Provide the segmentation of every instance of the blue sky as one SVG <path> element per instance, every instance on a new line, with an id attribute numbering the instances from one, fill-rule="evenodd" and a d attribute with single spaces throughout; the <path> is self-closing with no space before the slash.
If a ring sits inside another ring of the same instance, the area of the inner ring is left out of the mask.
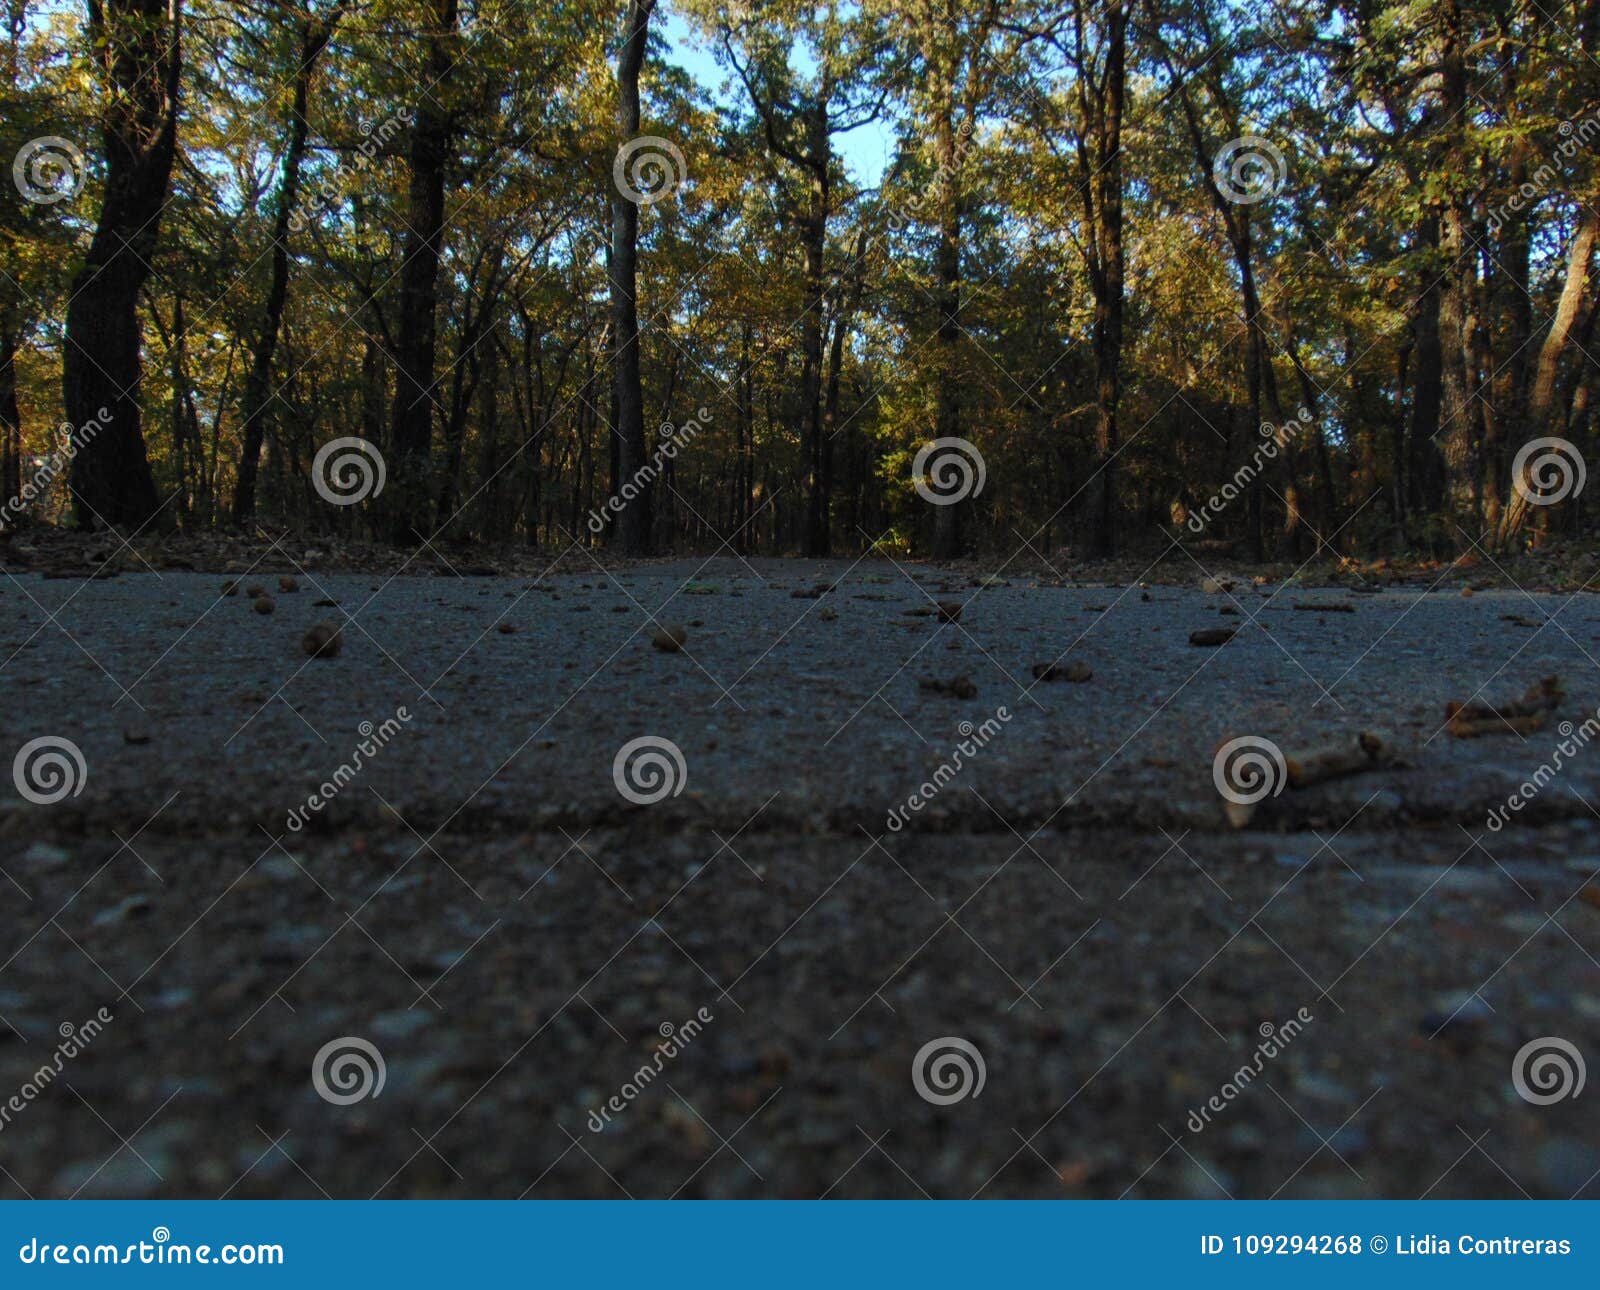
<path id="1" fill-rule="evenodd" d="M 674 7 L 660 10 L 662 16 L 654 31 L 671 47 L 667 59 L 686 70 L 720 102 L 735 103 L 743 110 L 748 110 L 748 104 L 743 102 L 743 90 L 732 75 L 717 63 L 713 46 L 696 35 L 687 21 Z M 834 145 L 857 185 L 872 187 L 878 184 L 891 159 L 893 147 L 893 135 L 888 122 L 877 122 L 835 137 Z"/>

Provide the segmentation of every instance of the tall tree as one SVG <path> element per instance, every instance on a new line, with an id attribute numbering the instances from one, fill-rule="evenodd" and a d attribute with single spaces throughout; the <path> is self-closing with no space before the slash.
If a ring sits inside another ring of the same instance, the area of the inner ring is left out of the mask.
<path id="1" fill-rule="evenodd" d="M 817 6 L 780 0 L 741 14 L 735 25 L 718 5 L 724 54 L 738 74 L 754 109 L 769 150 L 798 173 L 803 194 L 798 200 L 803 284 L 801 313 L 796 325 L 801 336 L 800 421 L 806 508 L 803 547 L 810 556 L 826 556 L 831 548 L 830 499 L 832 476 L 832 437 L 827 428 L 824 367 L 830 279 L 827 238 L 839 180 L 833 136 L 860 128 L 881 116 L 889 86 L 870 82 L 868 72 L 884 51 L 873 16 L 858 11 L 846 16 L 836 0 Z M 796 61 L 815 63 L 809 76 L 795 72 Z"/>
<path id="2" fill-rule="evenodd" d="M 106 155 L 104 195 L 97 226 L 82 266 L 73 281 L 67 311 L 62 390 L 67 420 L 78 431 L 93 421 L 102 427 L 79 443 L 69 478 L 77 522 L 86 528 L 101 524 L 142 527 L 155 520 L 161 508 L 141 429 L 139 297 L 155 253 L 176 147 L 180 78 L 181 0 L 87 0 L 89 39 L 106 93 L 100 126 Z"/>
<path id="3" fill-rule="evenodd" d="M 246 526 L 254 515 L 259 460 L 271 415 L 273 364 L 288 296 L 290 256 L 288 243 L 295 226 L 295 212 L 309 131 L 307 113 L 313 67 L 332 37 L 343 12 L 342 4 L 321 18 L 301 9 L 296 20 L 295 57 L 282 168 L 274 204 L 270 280 L 260 328 L 253 344 L 242 404 L 242 446 L 232 506 L 233 524 Z"/>
<path id="4" fill-rule="evenodd" d="M 428 537 L 431 517 L 431 450 L 436 380 L 438 281 L 445 232 L 445 190 L 455 123 L 449 103 L 452 75 L 458 66 L 459 0 L 430 0 L 424 7 L 420 90 L 414 106 L 408 152 L 408 180 L 402 259 L 399 277 L 399 315 L 395 346 L 396 386 L 392 416 L 389 494 L 390 539 L 405 545 Z"/>
<path id="5" fill-rule="evenodd" d="M 613 430 L 617 452 L 617 473 L 620 484 L 632 482 L 646 461 L 637 303 L 637 256 L 639 205 L 617 185 L 612 197 L 612 237 L 610 267 L 615 423 Z M 628 0 L 617 61 L 616 125 L 619 149 L 640 134 L 640 75 L 648 43 L 649 24 L 656 0 Z M 647 478 L 641 477 L 635 496 L 625 500 L 615 528 L 623 552 L 630 556 L 648 555 L 651 549 L 651 505 L 653 491 Z"/>
<path id="6" fill-rule="evenodd" d="M 1078 209 L 1078 234 L 1072 239 L 1083 261 L 1094 302 L 1092 329 L 1096 411 L 1096 497 L 1093 543 L 1096 554 L 1111 555 L 1116 547 L 1116 460 L 1120 447 L 1118 416 L 1121 393 L 1125 294 L 1124 205 L 1122 130 L 1126 99 L 1128 4 L 1121 0 L 1096 4 L 1075 0 L 1070 15 L 1036 34 L 1061 55 L 1071 76 L 1071 85 L 1062 95 L 1040 96 L 1024 88 L 1023 101 L 1054 151 L 1057 137 L 1063 137 L 1070 152 L 1072 195 Z"/>
<path id="7" fill-rule="evenodd" d="M 914 0 L 910 13 L 912 33 L 921 55 L 920 113 L 929 133 L 934 174 L 933 224 L 937 238 L 934 265 L 936 435 L 940 438 L 961 438 L 962 416 L 962 265 L 966 194 L 966 160 L 982 112 L 998 78 L 1010 63 L 1000 45 L 1002 0 L 979 0 L 969 8 L 944 0 Z M 951 559 L 962 552 L 961 520 L 966 501 L 936 507 L 934 554 Z"/>

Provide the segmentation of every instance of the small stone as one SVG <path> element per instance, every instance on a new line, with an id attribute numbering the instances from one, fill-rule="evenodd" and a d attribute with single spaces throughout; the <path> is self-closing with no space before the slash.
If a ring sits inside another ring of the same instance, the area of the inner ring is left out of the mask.
<path id="1" fill-rule="evenodd" d="M 139 726 L 131 726 L 123 729 L 123 737 L 126 744 L 140 746 L 149 744 L 151 740 L 151 735 L 147 728 Z"/>
<path id="2" fill-rule="evenodd" d="M 682 648 L 687 638 L 687 628 L 681 624 L 666 623 L 658 625 L 651 633 L 651 643 L 656 649 L 668 652 L 677 652 Z"/>
<path id="3" fill-rule="evenodd" d="M 147 895 L 135 894 L 98 913 L 93 920 L 94 926 L 108 926 L 127 921 L 131 918 L 141 917 L 149 913 L 153 904 Z"/>
<path id="4" fill-rule="evenodd" d="M 513 634 L 518 630 L 515 624 L 503 621 L 497 626 L 497 630 L 502 634 Z"/>
<path id="5" fill-rule="evenodd" d="M 302 639 L 302 649 L 311 658 L 334 658 L 342 651 L 342 634 L 336 626 L 327 622 L 319 622 L 307 631 Z"/>
<path id="6" fill-rule="evenodd" d="M 938 621 L 945 623 L 958 623 L 961 619 L 963 607 L 960 602 L 952 601 L 938 601 L 937 606 L 937 613 Z"/>
<path id="7" fill-rule="evenodd" d="M 300 875 L 302 870 L 292 859 L 283 855 L 274 855 L 264 858 L 256 870 L 263 878 L 279 881 L 290 880 Z"/>
<path id="8" fill-rule="evenodd" d="M 237 595 L 239 591 L 239 585 L 237 580 L 229 580 L 222 585 L 221 594 L 229 597 Z"/>
<path id="9" fill-rule="evenodd" d="M 1094 669 L 1079 660 L 1067 664 L 1045 663 L 1033 665 L 1032 674 L 1036 680 L 1050 682 L 1062 681 L 1072 683 L 1083 683 L 1092 679 Z"/>
<path id="10" fill-rule="evenodd" d="M 53 868 L 65 863 L 71 858 L 65 849 L 50 843 L 40 841 L 32 844 L 22 856 L 23 863 L 40 868 Z"/>
<path id="11" fill-rule="evenodd" d="M 286 593 L 293 593 L 299 591 L 299 583 L 294 577 L 285 575 L 278 578 L 278 585 L 281 592 Z"/>
<path id="12" fill-rule="evenodd" d="M 375 1039 L 399 1042 L 412 1038 L 432 1024 L 434 1016 L 425 1009 L 403 1009 L 380 1013 L 371 1022 L 371 1033 Z"/>
<path id="13" fill-rule="evenodd" d="M 929 677 L 919 679 L 919 688 L 925 691 L 959 699 L 971 699 L 977 695 L 977 687 L 968 676 L 962 675 L 948 680 Z"/>
<path id="14" fill-rule="evenodd" d="M 253 599 L 262 597 L 266 595 L 265 588 L 259 584 L 252 584 L 246 587 L 245 591 L 245 595 Z"/>
<path id="15" fill-rule="evenodd" d="M 256 613 L 264 615 L 274 613 L 275 603 L 270 596 L 262 594 L 253 602 L 253 608 Z"/>
<path id="16" fill-rule="evenodd" d="M 1432 1008 L 1419 1021 L 1419 1030 L 1427 1038 L 1446 1038 L 1457 1042 L 1474 1040 L 1493 1016 L 1491 1009 L 1474 993 L 1454 993 L 1440 996 L 1434 1000 Z"/>
<path id="17" fill-rule="evenodd" d="M 1207 628 L 1191 632 L 1189 639 L 1190 645 L 1210 647 L 1220 646 L 1230 640 L 1235 635 L 1237 628 Z"/>

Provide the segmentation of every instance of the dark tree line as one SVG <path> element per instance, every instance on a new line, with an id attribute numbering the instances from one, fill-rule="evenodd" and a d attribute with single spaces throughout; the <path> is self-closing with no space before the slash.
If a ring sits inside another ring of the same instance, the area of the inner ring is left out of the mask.
<path id="1" fill-rule="evenodd" d="M 910 0 L 907 4 L 592 0 L 542 11 L 472 0 L 88 0 L 75 28 L 11 0 L 4 93 L 13 155 L 60 135 L 79 151 L 0 199 L 0 485 L 12 500 L 55 446 L 56 422 L 97 428 L 70 452 L 69 511 L 83 527 L 297 527 L 393 541 L 608 542 L 631 556 L 677 547 L 843 554 L 878 544 L 951 556 L 977 549 L 1112 552 L 1198 538 L 1265 555 L 1521 544 L 1585 525 L 1579 475 L 1595 454 L 1600 2 L 1377 0 L 1261 2 Z M 355 506 L 327 502 L 317 453 L 344 437 L 366 442 L 386 480 Z M 951 505 L 931 504 L 914 467 L 933 442 L 963 444 L 985 485 Z M 862 163 L 862 138 L 888 149 L 881 175 Z M 8 527 L 55 512 L 42 502 L 8 517 Z"/>

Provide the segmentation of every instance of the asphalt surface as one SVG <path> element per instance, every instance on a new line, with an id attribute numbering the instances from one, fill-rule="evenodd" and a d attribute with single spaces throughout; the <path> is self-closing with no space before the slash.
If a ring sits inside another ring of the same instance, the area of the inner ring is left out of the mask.
<path id="1" fill-rule="evenodd" d="M 1600 603 L 1593 597 L 1406 585 L 1367 591 L 1233 580 L 1230 589 L 1065 585 L 889 563 L 722 560 L 520 577 L 380 577 L 266 565 L 247 573 L 133 572 L 95 582 L 12 574 L 1 584 L 5 751 L 60 752 L 68 790 L 14 767 L 0 815 L 0 1195 L 1428 1196 L 1596 1196 L 1600 1130 L 1580 1099 L 1528 1100 L 1512 1077 L 1525 1044 L 1556 1037 L 1582 1060 L 1600 1054 L 1600 769 L 1580 726 L 1600 705 Z M 1248 735 L 1291 753 L 1377 729 L 1391 753 L 1359 775 L 1265 797 L 1247 828 L 1231 828 L 1212 773 L 1218 745 Z M 1544 729 L 1457 740 L 1444 729 L 1446 701 L 1501 701 L 1554 674 L 1565 695 Z M 382 1057 L 383 1089 L 344 1104 L 320 1051 L 354 1037 Z M 337 657 L 307 657 L 301 636 L 321 620 L 343 628 Z M 115 1018 L 63 1059 L 61 1032 L 104 1009 Z M 271 614 L 221 590 L 233 578 L 271 593 Z M 925 1045 L 952 1037 L 955 1064 L 926 1067 Z M 1237 628 L 1218 648 L 1190 644 L 1192 631 Z M 1087 680 L 1034 681 L 1033 668 L 1053 663 Z M 656 649 L 652 632 L 684 626 L 682 650 Z"/>

